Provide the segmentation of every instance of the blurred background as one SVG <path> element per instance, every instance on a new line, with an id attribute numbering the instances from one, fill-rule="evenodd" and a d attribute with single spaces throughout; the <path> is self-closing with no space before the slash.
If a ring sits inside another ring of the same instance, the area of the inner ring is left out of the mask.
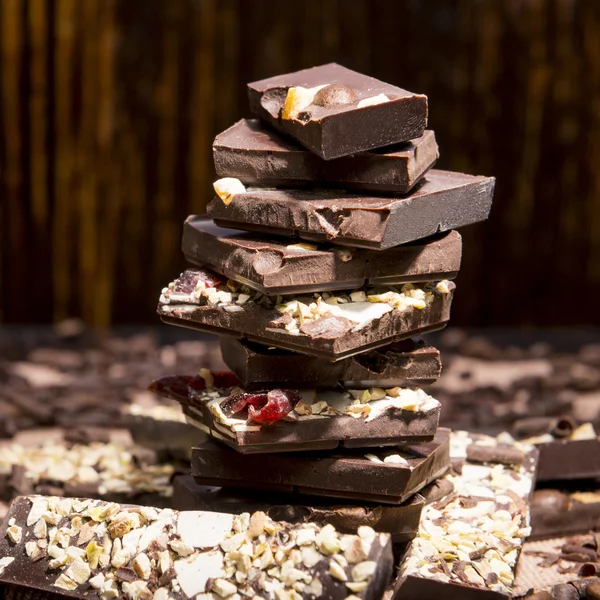
<path id="1" fill-rule="evenodd" d="M 596 0 L 308 0 L 296 3 L 262 0 L 1 0 L 0 11 L 0 320 L 5 323 L 45 323 L 78 316 L 90 325 L 134 323 L 158 324 L 155 311 L 159 290 L 185 266 L 179 248 L 181 224 L 188 213 L 201 212 L 212 196 L 213 175 L 211 145 L 214 136 L 248 113 L 245 82 L 334 60 L 430 98 L 430 128 L 435 130 L 441 150 L 440 168 L 497 176 L 495 204 L 489 222 L 462 230 L 466 249 L 451 323 L 464 326 L 562 326 L 596 324 L 600 285 L 600 3 Z"/>

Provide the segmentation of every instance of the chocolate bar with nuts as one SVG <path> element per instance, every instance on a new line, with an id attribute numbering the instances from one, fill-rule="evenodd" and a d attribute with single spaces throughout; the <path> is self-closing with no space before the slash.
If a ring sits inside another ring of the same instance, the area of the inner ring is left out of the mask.
<path id="1" fill-rule="evenodd" d="M 530 540 L 540 540 L 600 530 L 600 493 L 598 489 L 598 480 L 590 482 L 572 482 L 578 491 L 573 491 L 566 489 L 538 489 L 533 494 L 531 502 L 531 521 L 532 531 Z"/>
<path id="2" fill-rule="evenodd" d="M 391 448 L 372 450 L 368 453 L 363 450 L 352 450 L 311 453 L 248 455 L 241 455 L 221 445 L 209 443 L 192 449 L 192 475 L 198 484 L 232 488 L 266 489 L 270 491 L 314 495 L 376 503 L 399 505 L 446 472 L 450 465 L 449 447 L 450 431 L 446 429 L 439 429 L 433 441 L 429 443 L 396 446 Z"/>
<path id="3" fill-rule="evenodd" d="M 217 334 L 230 336 L 332 360 L 337 360 L 426 332 L 443 328 L 448 320 L 455 283 L 445 280 L 418 285 L 406 284 L 400 287 L 386 286 L 345 291 L 269 297 L 225 279 L 214 273 L 199 269 L 189 269 L 162 291 L 157 311 L 164 322 Z"/>
<path id="4" fill-rule="evenodd" d="M 65 499 L 43 496 L 16 498 L 0 531 L 0 582 L 79 599 L 124 598 L 140 600 L 197 600 L 205 595 L 221 597 L 250 597 L 343 600 L 351 594 L 365 600 L 378 600 L 390 579 L 393 562 L 390 536 L 363 525 L 355 535 L 338 533 L 333 526 L 310 523 L 294 524 L 275 522 L 263 512 L 232 514 L 197 511 L 177 511 L 83 499 Z"/>
<path id="5" fill-rule="evenodd" d="M 182 403 L 188 422 L 242 453 L 290 452 L 321 449 L 392 446 L 404 443 L 432 441 L 437 429 L 440 410 L 440 403 L 420 389 L 403 388 L 355 390 L 269 389 L 245 391 L 239 387 L 239 382 L 232 373 L 212 373 L 202 370 L 201 375 L 192 377 L 178 376 L 161 378 L 152 383 L 148 389 Z"/>
<path id="6" fill-rule="evenodd" d="M 298 187 L 332 186 L 340 188 L 407 193 L 433 165 L 439 156 L 434 131 L 427 131 L 420 137 L 404 143 L 381 149 L 326 161 L 256 119 L 242 119 L 216 137 L 213 143 L 213 155 L 216 172 L 219 177 L 235 177 L 247 185 Z"/>
<path id="7" fill-rule="evenodd" d="M 471 462 L 468 455 L 481 456 L 473 447 L 498 448 L 498 456 L 507 457 L 506 444 L 496 438 L 464 432 L 453 432 L 451 443 L 451 459 L 461 463 L 460 469 L 445 476 L 454 485 L 454 493 L 425 507 L 422 512 L 419 535 L 412 541 L 401 563 L 393 598 L 399 600 L 436 600 L 440 598 L 508 600 L 512 595 L 517 561 L 524 541 L 530 533 L 528 500 L 533 489 L 537 452 L 533 446 L 516 442 L 509 445 L 515 451 L 511 464 L 491 461 L 485 463 Z"/>
<path id="8" fill-rule="evenodd" d="M 325 497 L 311 498 L 304 495 L 279 494 L 271 492 L 267 495 L 246 490 L 198 485 L 191 476 L 181 475 L 174 478 L 173 507 L 179 510 L 201 510 L 233 513 L 263 511 L 274 520 L 295 523 L 317 522 L 319 525 L 332 524 L 338 531 L 353 532 L 360 526 L 367 525 L 378 531 L 390 534 L 394 543 L 406 542 L 415 537 L 418 530 L 420 514 L 425 502 L 423 496 L 417 493 L 400 505 L 371 505 L 367 503 L 346 504 L 338 499 L 329 499 Z"/>
<path id="9" fill-rule="evenodd" d="M 223 360 L 239 379 L 246 388 L 266 386 L 299 388 L 310 387 L 321 389 L 334 388 L 340 385 L 347 388 L 382 388 L 418 386 L 422 387 L 434 383 L 441 373 L 440 351 L 424 342 L 410 339 L 395 343 L 335 362 L 325 362 L 318 358 L 223 336 L 220 341 Z"/>
<path id="10" fill-rule="evenodd" d="M 408 195 L 379 195 L 322 189 L 300 190 L 257 188 L 245 189 L 241 183 L 227 195 L 220 191 L 225 200 L 217 196 L 207 205 L 207 211 L 218 226 L 248 230 L 320 242 L 331 242 L 339 245 L 384 250 L 487 219 L 491 208 L 495 178 L 469 175 L 432 169 Z"/>
<path id="11" fill-rule="evenodd" d="M 414 139 L 423 135 L 427 122 L 427 96 L 413 93 L 356 72 L 334 63 L 324 65 L 273 77 L 248 84 L 250 108 L 254 114 L 293 138 L 305 147 L 326 160 L 342 157 Z"/>
<path id="12" fill-rule="evenodd" d="M 382 252 L 362 249 L 351 249 L 322 245 L 297 243 L 219 227 L 206 217 L 191 216 L 185 221 L 182 246 L 187 260 L 196 265 L 203 266 L 262 293 L 272 295 L 359 288 L 365 285 L 388 285 L 455 278 L 460 267 L 462 244 L 461 236 L 455 230 L 424 241 L 405 245 Z"/>

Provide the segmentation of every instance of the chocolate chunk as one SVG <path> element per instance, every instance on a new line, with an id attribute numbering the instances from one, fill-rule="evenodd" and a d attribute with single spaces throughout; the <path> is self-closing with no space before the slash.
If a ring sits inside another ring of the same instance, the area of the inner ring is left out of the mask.
<path id="1" fill-rule="evenodd" d="M 550 481 L 584 479 L 600 477 L 600 438 L 580 440 L 558 440 L 553 442 L 538 444 L 540 454 L 537 476 L 537 482 Z"/>
<path id="2" fill-rule="evenodd" d="M 174 479 L 173 504 L 177 510 L 198 510 L 234 513 L 262 511 L 276 521 L 284 521 L 292 523 L 304 523 L 313 522 L 322 525 L 331 524 L 340 532 L 355 532 L 359 526 L 369 526 L 378 531 L 389 533 L 395 543 L 405 542 L 415 537 L 418 530 L 419 520 L 424 501 L 420 494 L 416 494 L 400 505 L 388 505 L 346 504 L 338 499 L 329 499 L 325 497 L 314 497 L 298 494 L 282 494 L 270 493 L 266 496 L 250 491 L 198 485 L 192 477 L 180 475 Z"/>
<path id="3" fill-rule="evenodd" d="M 65 441 L 72 444 L 88 445 L 94 443 L 110 443 L 110 431 L 106 429 L 97 427 L 91 427 L 79 428 L 80 427 L 66 431 L 64 437 Z"/>
<path id="4" fill-rule="evenodd" d="M 571 417 L 565 416 L 563 417 L 529 417 L 517 420 L 513 426 L 513 434 L 518 438 L 527 438 L 542 435 L 548 433 L 557 438 L 561 438 L 568 437 L 575 428 L 575 422 Z"/>
<path id="5" fill-rule="evenodd" d="M 449 468 L 449 430 L 439 429 L 433 442 L 416 447 L 408 445 L 385 450 L 372 451 L 368 459 L 364 451 L 332 452 L 254 455 L 250 454 L 241 455 L 220 445 L 209 443 L 192 450 L 192 474 L 197 484 L 275 490 L 305 494 L 391 504 L 401 504 L 421 489 L 444 473 Z"/>
<path id="6" fill-rule="evenodd" d="M 426 504 L 432 504 L 450 495 L 454 490 L 454 485 L 447 479 L 438 479 L 424 488 L 420 493 L 424 498 Z"/>
<path id="7" fill-rule="evenodd" d="M 249 453 L 284 452 L 314 449 L 331 449 L 341 445 L 347 447 L 362 447 L 387 446 L 419 441 L 426 442 L 432 440 L 437 428 L 440 404 L 421 390 L 403 388 L 391 390 L 377 399 L 370 398 L 370 392 L 360 392 L 365 401 L 356 403 L 354 396 L 344 389 L 323 392 L 312 390 L 302 390 L 302 400 L 286 418 L 270 425 L 262 425 L 252 421 L 242 413 L 229 417 L 223 414 L 221 406 L 234 393 L 240 393 L 236 387 L 218 387 L 215 374 L 215 389 L 201 390 L 196 385 L 189 386 L 187 397 L 180 393 L 182 379 L 189 381 L 188 377 L 169 377 L 152 383 L 150 389 L 173 398 L 181 403 L 190 423 L 240 452 Z M 170 394 L 170 388 L 177 389 L 177 394 Z M 410 410 L 398 407 L 412 405 Z"/>
<path id="8" fill-rule="evenodd" d="M 438 350 L 421 342 L 406 340 L 332 363 L 314 357 L 242 341 L 229 337 L 222 337 L 220 341 L 223 360 L 236 375 L 245 387 L 262 387 L 266 384 L 270 386 L 301 388 L 305 387 L 324 388 L 333 388 L 339 385 L 353 389 L 360 389 L 372 387 L 388 388 L 418 385 L 422 387 L 433 383 L 441 372 L 441 364 Z"/>
<path id="9" fill-rule="evenodd" d="M 213 144 L 213 157 L 218 177 L 235 177 L 245 184 L 273 187 L 336 187 L 346 189 L 358 189 L 385 192 L 408 193 L 433 165 L 438 157 L 438 148 L 433 131 L 426 131 L 422 136 L 404 143 L 368 152 L 326 161 L 257 120 L 253 119 L 240 121 L 216 137 Z"/>
<path id="10" fill-rule="evenodd" d="M 546 591 L 540 591 L 526 596 L 526 600 L 554 600 L 553 596 L 550 592 Z"/>
<path id="11" fill-rule="evenodd" d="M 273 77 L 248 84 L 250 107 L 254 114 L 295 139 L 314 153 L 328 160 L 413 139 L 422 135 L 426 125 L 427 115 L 427 98 L 361 74 L 333 63 Z M 289 88 L 296 88 L 299 97 L 303 90 L 302 104 L 292 105 Z"/>
<path id="12" fill-rule="evenodd" d="M 467 460 L 474 462 L 490 462 L 511 465 L 523 465 L 525 458 L 524 453 L 517 448 L 505 445 L 487 446 L 476 444 L 470 444 L 467 448 Z"/>
<path id="13" fill-rule="evenodd" d="M 218 196 L 208 204 L 207 211 L 218 226 L 263 232 L 275 235 L 295 236 L 314 241 L 331 241 L 339 245 L 383 250 L 484 220 L 488 217 L 492 201 L 494 179 L 431 169 L 421 183 L 405 196 L 378 196 L 331 190 L 311 190 L 255 189 L 233 195 L 231 202 L 226 206 Z"/>
<path id="14" fill-rule="evenodd" d="M 165 289 L 159 301 L 158 312 L 164 322 L 194 329 L 231 336 L 333 360 L 337 360 L 400 340 L 444 327 L 448 319 L 454 288 L 453 282 L 422 284 L 415 289 L 403 285 L 401 293 L 385 287 L 380 295 L 369 289 L 333 293 L 343 301 L 329 309 L 324 297 L 294 295 L 281 298 L 282 305 L 273 306 L 271 301 L 255 292 L 251 296 L 232 291 L 225 285 L 217 285 L 209 295 L 205 290 L 184 296 L 172 291 L 175 286 Z M 200 284 L 203 273 L 189 268 L 176 282 L 190 277 L 190 271 Z M 416 293 L 419 289 L 424 297 L 421 307 L 415 306 Z M 323 303 L 320 311 L 313 314 L 309 305 Z M 296 324 L 290 321 L 290 311 L 295 313 Z M 361 292 L 362 296 L 354 301 L 351 295 Z M 287 316 L 287 324 L 280 321 L 282 313 Z M 353 321 L 350 330 L 348 321 Z"/>
<path id="15" fill-rule="evenodd" d="M 194 264 L 206 267 L 263 293 L 272 295 L 356 288 L 366 285 L 381 285 L 455 278 L 460 267 L 462 244 L 460 233 L 453 231 L 420 241 L 383 251 L 360 249 L 349 250 L 324 244 L 315 247 L 294 244 L 289 240 L 274 238 L 219 227 L 206 217 L 191 216 L 185 221 L 182 245 L 187 260 Z"/>

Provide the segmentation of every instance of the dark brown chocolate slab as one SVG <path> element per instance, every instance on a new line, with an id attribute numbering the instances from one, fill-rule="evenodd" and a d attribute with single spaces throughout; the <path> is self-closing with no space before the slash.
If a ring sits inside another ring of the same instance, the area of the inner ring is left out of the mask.
<path id="1" fill-rule="evenodd" d="M 295 334 L 286 329 L 281 314 L 270 301 L 247 301 L 243 306 L 235 307 L 236 312 L 229 312 L 225 307 L 214 304 L 205 304 L 206 299 L 194 300 L 189 293 L 180 296 L 183 300 L 161 296 L 157 312 L 165 323 L 186 327 L 220 335 L 227 335 L 267 345 L 321 357 L 330 360 L 337 360 L 444 327 L 448 321 L 453 294 L 454 284 L 449 282 L 449 293 L 439 293 L 433 289 L 434 296 L 432 302 L 422 309 L 411 307 L 401 310 L 393 309 L 380 317 L 373 319 L 356 331 L 356 324 L 344 318 L 326 315 L 302 327 L 303 331 Z M 175 289 L 203 277 L 198 270 L 189 269 L 174 281 Z M 303 299 L 302 296 L 287 296 L 284 300 Z M 315 300 L 304 298 L 308 303 Z"/>
<path id="2" fill-rule="evenodd" d="M 248 84 L 250 108 L 254 114 L 295 139 L 314 153 L 327 160 L 407 141 L 421 136 L 427 124 L 427 97 L 410 92 L 351 70 L 334 63 L 281 75 Z M 300 86 L 306 88 L 336 84 L 350 89 L 355 101 L 340 105 L 324 102 L 325 106 L 311 104 L 294 119 L 281 118 L 280 112 L 290 87 Z M 384 94 L 390 101 L 358 109 L 358 102 L 375 97 Z"/>
<path id="3" fill-rule="evenodd" d="M 314 498 L 304 495 L 277 494 L 273 493 L 266 494 L 254 493 L 250 491 L 198 485 L 192 476 L 181 475 L 174 478 L 173 507 L 178 510 L 198 510 L 234 513 L 264 511 L 274 520 L 294 523 L 315 522 L 321 525 L 332 524 L 338 531 L 355 532 L 359 526 L 369 526 L 377 531 L 389 533 L 395 543 L 405 542 L 415 537 L 418 530 L 420 513 L 425 502 L 423 496 L 417 493 L 400 505 L 371 505 L 364 503 L 349 505 L 336 500 L 322 497 Z"/>
<path id="4" fill-rule="evenodd" d="M 455 278 L 460 268 L 462 245 L 459 232 L 451 231 L 420 242 L 400 246 L 383 252 L 363 249 L 351 250 L 326 245 L 312 249 L 299 248 L 288 239 L 270 238 L 246 232 L 218 227 L 207 217 L 191 216 L 185 221 L 182 245 L 185 257 L 191 263 L 207 267 L 216 272 L 266 294 L 285 294 L 357 288 L 367 285 L 382 285 L 411 282 L 419 282 Z"/>
<path id="5" fill-rule="evenodd" d="M 491 208 L 495 179 L 490 177 L 475 176 L 432 169 L 410 194 L 403 196 L 379 196 L 332 190 L 316 190 L 253 189 L 233 196 L 228 206 L 218 196 L 209 203 L 207 211 L 217 225 L 315 241 L 327 241 L 340 245 L 383 250 L 487 219 Z"/>
<path id="6" fill-rule="evenodd" d="M 551 488 L 549 489 L 538 489 L 533 493 L 531 501 L 531 521 L 532 531 L 529 540 L 542 540 L 600 530 L 600 494 L 599 490 L 573 492 Z M 581 482 L 584 488 L 586 482 Z"/>
<path id="7" fill-rule="evenodd" d="M 259 387 L 264 386 L 300 388 L 304 387 L 331 388 L 341 385 L 348 388 L 395 387 L 425 386 L 434 383 L 440 375 L 441 365 L 439 350 L 420 341 L 406 340 L 335 362 L 324 362 L 322 359 L 223 336 L 220 341 L 223 360 L 245 387 Z"/>
<path id="8" fill-rule="evenodd" d="M 463 585 L 453 582 L 443 583 L 437 580 L 409 575 L 398 580 L 392 599 L 395 600 L 454 600 L 510 600 L 511 595 L 487 589 L 467 585 Z"/>
<path id="9" fill-rule="evenodd" d="M 377 452 L 373 455 L 389 456 L 400 453 L 407 461 L 403 464 L 375 462 L 366 457 L 365 451 L 326 452 L 294 454 L 241 455 L 217 444 L 208 443 L 192 449 L 192 474 L 198 484 L 224 487 L 260 489 L 264 487 L 270 490 L 322 496 L 388 504 L 400 504 L 447 471 L 450 465 L 449 445 L 450 433 L 448 429 L 439 429 L 433 441 L 425 444 L 404 445 Z"/>
<path id="10" fill-rule="evenodd" d="M 216 172 L 219 177 L 234 177 L 249 185 L 260 185 L 272 187 L 314 187 L 331 186 L 340 188 L 402 193 L 408 193 L 439 157 L 438 148 L 433 131 L 427 131 L 420 137 L 404 143 L 381 149 L 326 161 L 256 119 L 242 119 L 216 137 L 213 143 L 213 155 Z"/>
<path id="11" fill-rule="evenodd" d="M 583 440 L 558 440 L 537 445 L 540 454 L 536 478 L 538 482 L 593 478 L 600 477 L 600 438 Z"/>

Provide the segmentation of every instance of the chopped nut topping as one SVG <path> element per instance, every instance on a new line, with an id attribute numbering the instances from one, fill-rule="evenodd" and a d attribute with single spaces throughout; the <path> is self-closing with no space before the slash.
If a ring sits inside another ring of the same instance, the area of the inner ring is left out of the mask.
<path id="1" fill-rule="evenodd" d="M 360 108 L 376 105 L 388 102 L 391 100 L 384 94 L 382 93 L 372 97 L 366 98 L 358 102 L 357 107 Z"/>
<path id="2" fill-rule="evenodd" d="M 246 193 L 246 188 L 239 179 L 230 177 L 222 178 L 214 182 L 213 185 L 215 192 L 225 205 L 229 205 L 233 199 L 233 196 L 237 194 L 242 194 Z"/>

